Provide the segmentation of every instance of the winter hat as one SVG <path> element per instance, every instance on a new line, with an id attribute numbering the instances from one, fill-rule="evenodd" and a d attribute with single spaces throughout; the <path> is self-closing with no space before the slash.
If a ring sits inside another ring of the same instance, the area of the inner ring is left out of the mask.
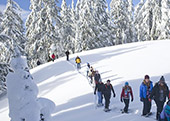
<path id="1" fill-rule="evenodd" d="M 127 82 L 125 82 L 125 86 L 128 86 L 130 84 Z"/>
<path id="2" fill-rule="evenodd" d="M 110 82 L 109 78 L 107 81 L 108 82 Z"/>
<path id="3" fill-rule="evenodd" d="M 146 79 L 150 79 L 149 75 L 145 75 L 144 79 L 145 78 Z"/>
<path id="4" fill-rule="evenodd" d="M 161 83 L 165 83 L 165 80 L 164 76 L 161 76 L 160 80 L 158 81 Z"/>

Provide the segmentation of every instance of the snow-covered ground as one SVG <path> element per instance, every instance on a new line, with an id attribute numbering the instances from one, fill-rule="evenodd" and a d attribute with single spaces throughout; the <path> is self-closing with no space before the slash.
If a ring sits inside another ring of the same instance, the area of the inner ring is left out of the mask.
<path id="1" fill-rule="evenodd" d="M 53 113 L 53 121 L 114 121 L 126 121 L 124 120 L 133 121 L 140 121 L 144 120 L 149 121 L 154 121 L 155 117 L 154 115 L 149 118 L 141 117 L 142 105 L 139 98 L 139 87 L 143 79 L 144 75 L 148 74 L 151 76 L 151 80 L 155 83 L 158 81 L 161 75 L 164 75 L 167 83 L 170 87 L 170 41 L 167 40 L 160 41 L 142 42 L 129 44 L 103 48 L 90 51 L 88 51 L 73 55 L 72 54 L 70 58 L 70 62 L 65 61 L 65 58 L 62 58 L 53 62 L 48 63 L 31 70 L 31 72 L 39 88 L 39 96 L 47 98 L 55 102 L 56 106 L 55 110 Z M 108 113 L 105 113 L 102 108 L 95 109 L 94 102 L 95 98 L 92 87 L 90 86 L 88 81 L 86 77 L 86 62 L 88 62 L 96 69 L 100 71 L 103 82 L 109 79 L 111 80 L 115 90 L 116 94 L 116 98 L 112 98 L 111 101 L 110 108 L 112 108 L 112 111 Z M 121 114 L 119 109 L 123 108 L 124 104 L 120 102 L 120 95 L 122 87 L 125 81 L 129 81 L 129 82 L 132 87 L 134 95 L 134 102 L 130 103 L 130 109 L 131 113 L 127 114 Z M 8 112 L 8 101 L 6 97 L 0 98 L 0 121 L 9 121 Z M 74 60 L 77 55 L 81 57 L 82 61 L 82 66 L 81 73 L 78 73 L 76 69 Z M 156 112 L 155 102 L 152 102 L 152 112 Z"/>

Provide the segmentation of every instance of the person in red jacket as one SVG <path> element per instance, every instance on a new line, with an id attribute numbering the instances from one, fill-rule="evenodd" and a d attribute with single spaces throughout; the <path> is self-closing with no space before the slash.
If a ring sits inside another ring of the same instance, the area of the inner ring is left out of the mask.
<path id="1" fill-rule="evenodd" d="M 125 86 L 122 88 L 121 97 L 121 102 L 124 102 L 125 104 L 125 106 L 123 110 L 122 109 L 122 113 L 128 113 L 129 104 L 130 100 L 130 94 L 131 96 L 131 103 L 133 100 L 133 95 L 132 88 L 130 87 L 128 82 L 125 82 Z"/>
<path id="2" fill-rule="evenodd" d="M 55 54 L 53 53 L 51 57 L 52 57 L 52 58 L 53 63 L 55 59 Z"/>

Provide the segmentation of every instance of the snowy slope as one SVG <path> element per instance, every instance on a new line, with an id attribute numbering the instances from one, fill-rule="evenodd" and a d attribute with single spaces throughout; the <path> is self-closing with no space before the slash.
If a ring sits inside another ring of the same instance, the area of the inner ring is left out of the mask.
<path id="1" fill-rule="evenodd" d="M 77 54 L 71 56 L 70 62 L 66 62 L 64 58 L 42 65 L 30 71 L 33 75 L 34 79 L 37 83 L 39 88 L 39 96 L 48 98 L 55 102 L 56 106 L 55 112 L 53 114 L 53 120 L 56 121 L 113 121 L 122 121 L 126 120 L 131 121 L 140 121 L 144 120 L 149 121 L 154 121 L 155 116 L 148 118 L 141 117 L 142 104 L 139 100 L 139 87 L 142 81 L 145 74 L 149 74 L 151 77 L 151 79 L 154 83 L 158 81 L 161 75 L 164 75 L 169 86 L 170 86 L 170 40 L 166 40 L 162 41 L 158 41 L 144 42 L 122 45 L 113 47 L 108 47 L 84 52 Z M 115 90 L 116 94 L 116 98 L 112 98 L 110 106 L 113 110 L 108 113 L 103 113 L 103 108 L 99 108 L 95 109 L 94 103 L 95 97 L 93 94 L 93 90 L 86 78 L 86 62 L 89 62 L 96 69 L 100 71 L 103 82 L 109 79 L 111 80 Z M 133 89 L 135 101 L 130 104 L 130 114 L 121 114 L 120 110 L 124 105 L 120 101 L 120 92 L 125 81 L 129 81 L 129 82 Z M 0 119 L 3 121 L 9 121 L 8 114 L 8 106 L 6 97 L 2 98 L 4 99 L 0 99 Z M 82 62 L 82 66 L 81 73 L 78 73 L 75 68 L 74 60 L 77 55 L 81 56 Z M 153 101 L 152 112 L 156 112 L 155 104 Z"/>

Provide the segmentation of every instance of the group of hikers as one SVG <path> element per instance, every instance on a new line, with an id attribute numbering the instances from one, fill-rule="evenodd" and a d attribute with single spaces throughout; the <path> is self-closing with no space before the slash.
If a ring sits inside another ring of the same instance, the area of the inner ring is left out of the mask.
<path id="1" fill-rule="evenodd" d="M 152 100 L 154 100 L 156 104 L 157 108 L 156 119 L 160 121 L 170 121 L 170 102 L 169 97 L 170 99 L 169 89 L 166 83 L 165 84 L 165 79 L 163 75 L 158 82 L 153 86 L 153 83 L 150 79 L 149 75 L 145 75 L 144 79 L 141 85 L 140 86 L 140 100 L 143 104 L 143 107 L 142 116 L 146 116 L 147 117 L 153 113 L 149 112 L 151 111 L 151 104 Z M 111 95 L 112 92 L 114 98 L 116 95 L 112 85 L 109 79 L 107 80 L 106 84 L 103 83 L 100 75 L 98 71 L 99 70 L 94 70 L 94 69 L 88 62 L 87 64 L 87 76 L 90 78 L 91 82 L 91 83 L 95 83 L 95 85 L 94 94 L 98 96 L 98 102 L 97 106 L 100 107 L 100 106 L 104 106 L 103 101 L 103 96 L 105 100 L 105 106 L 104 111 L 110 111 L 109 107 Z M 128 82 L 125 82 L 125 84 L 122 89 L 120 99 L 121 102 L 124 102 L 125 105 L 123 109 L 122 108 L 122 113 L 128 113 L 128 110 L 130 101 L 133 102 L 134 98 L 132 89 Z M 164 109 L 163 108 L 166 101 L 167 98 L 169 100 L 166 105 Z"/>
<path id="2" fill-rule="evenodd" d="M 149 75 L 145 75 L 144 79 L 141 85 L 140 86 L 140 100 L 143 104 L 143 107 L 142 116 L 146 116 L 147 117 L 153 113 L 149 112 L 151 111 L 152 104 L 152 100 L 154 100 L 157 108 L 156 119 L 160 121 L 170 121 L 170 96 L 169 89 L 165 81 L 165 79 L 163 75 L 158 82 L 153 86 L 153 82 L 150 79 Z M 113 97 L 116 97 L 116 95 L 110 80 L 108 79 L 106 83 L 105 84 L 103 83 L 100 75 L 98 70 L 94 70 L 94 69 L 88 62 L 87 64 L 87 77 L 91 78 L 90 79 L 90 83 L 94 83 L 94 95 L 96 95 L 97 93 L 98 99 L 98 103 L 97 105 L 98 107 L 105 106 L 104 111 L 106 111 L 104 112 L 110 111 L 109 107 L 111 95 L 113 95 Z M 121 102 L 124 102 L 125 105 L 123 111 L 122 109 L 122 113 L 128 113 L 128 110 L 130 101 L 133 102 L 134 98 L 132 89 L 128 82 L 125 82 L 125 84 L 122 89 L 120 99 Z M 78 70 L 81 69 L 81 60 L 79 56 L 77 56 L 75 60 L 76 64 Z M 66 56 L 66 60 L 69 61 L 69 52 L 68 50 L 65 52 Z M 52 62 L 55 59 L 54 54 L 52 54 Z M 103 103 L 103 96 L 105 100 L 105 105 Z M 167 102 L 165 106 L 164 108 L 164 105 L 166 101 Z M 168 101 L 167 100 L 167 99 L 168 97 Z"/>
<path id="3" fill-rule="evenodd" d="M 163 75 L 158 82 L 153 86 L 153 82 L 151 80 L 150 82 L 150 77 L 147 75 L 146 75 L 143 82 L 142 83 L 140 87 L 140 101 L 144 102 L 143 103 L 143 109 L 142 116 L 146 116 L 151 114 L 150 109 L 151 111 L 151 101 L 154 100 L 156 104 L 157 109 L 156 118 L 157 120 L 162 121 L 170 121 L 170 102 L 169 97 L 170 99 L 169 90 L 169 89 L 166 83 L 165 84 L 165 79 Z M 168 98 L 169 102 L 168 100 L 167 104 L 163 110 L 163 108 L 167 98 Z"/>
<path id="4" fill-rule="evenodd" d="M 58 58 L 58 55 L 53 53 L 51 54 L 49 54 L 48 61 L 48 62 L 53 61 L 53 63 L 55 59 Z M 68 49 L 65 53 L 66 55 L 66 60 L 69 61 L 69 57 L 70 53 Z M 40 60 L 37 60 L 36 65 L 37 63 L 37 67 L 38 66 L 42 64 Z"/>

